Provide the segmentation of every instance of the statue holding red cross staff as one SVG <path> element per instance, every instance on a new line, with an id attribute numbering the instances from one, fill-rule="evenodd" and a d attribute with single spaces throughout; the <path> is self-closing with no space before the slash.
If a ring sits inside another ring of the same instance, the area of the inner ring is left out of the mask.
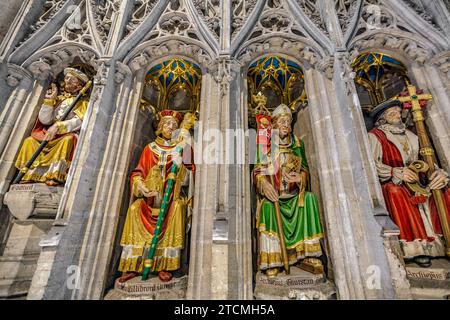
<path id="1" fill-rule="evenodd" d="M 424 94 L 422 90 L 417 90 L 415 86 L 409 84 L 407 87 L 408 92 L 401 93 L 397 100 L 403 103 L 403 107 L 406 109 L 411 109 L 412 114 L 419 140 L 420 150 L 420 154 L 429 167 L 428 173 L 428 177 L 431 177 L 435 171 L 434 151 L 431 145 L 425 126 L 425 119 L 422 108 L 426 108 L 428 101 L 432 100 L 432 94 Z M 442 193 L 440 189 L 433 189 L 432 192 L 436 205 L 446 244 L 446 255 L 450 258 L 450 230 L 448 216 L 448 211 L 450 208 L 447 208 Z"/>
<path id="2" fill-rule="evenodd" d="M 450 191 L 448 187 L 449 177 L 448 173 L 438 167 L 430 140 L 426 130 L 424 109 L 432 98 L 431 94 L 426 94 L 409 84 L 406 92 L 402 92 L 399 96 L 384 102 L 374 108 L 371 113 L 376 127 L 369 132 L 369 140 L 378 175 L 389 214 L 400 230 L 400 241 L 405 260 L 413 259 L 417 264 L 423 267 L 431 267 L 431 259 L 445 256 L 450 257 L 450 231 L 449 227 L 450 213 Z M 402 119 L 402 113 L 405 109 L 410 110 L 417 134 L 408 129 Z"/>

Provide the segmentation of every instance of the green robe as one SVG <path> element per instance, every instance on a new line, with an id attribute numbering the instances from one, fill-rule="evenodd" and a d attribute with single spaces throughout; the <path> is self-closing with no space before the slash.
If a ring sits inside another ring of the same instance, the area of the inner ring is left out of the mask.
<path id="1" fill-rule="evenodd" d="M 293 264 L 302 259 L 308 257 L 317 257 L 322 255 L 320 244 L 320 240 L 323 236 L 319 215 L 318 201 L 315 194 L 301 189 L 298 193 L 288 198 L 280 198 L 279 201 L 280 212 L 282 220 L 282 227 L 290 264 Z M 259 231 L 259 268 L 263 270 L 268 268 L 279 267 L 283 266 L 278 235 L 278 230 L 274 204 L 266 198 L 261 196 L 258 202 L 257 215 L 257 227 Z M 289 154 L 290 153 L 301 158 L 301 171 L 308 172 L 308 166 L 303 142 L 292 134 L 290 147 L 286 148 L 282 152 Z M 258 163 L 255 168 L 254 177 L 258 176 Z M 281 176 L 281 170 L 280 170 L 274 180 L 279 180 Z M 281 189 L 281 183 L 275 183 L 277 189 Z M 295 190 L 296 186 L 289 186 Z"/>

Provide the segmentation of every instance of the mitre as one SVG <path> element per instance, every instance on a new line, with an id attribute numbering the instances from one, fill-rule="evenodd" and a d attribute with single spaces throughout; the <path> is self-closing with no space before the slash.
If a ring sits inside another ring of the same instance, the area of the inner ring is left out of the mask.
<path id="1" fill-rule="evenodd" d="M 272 113 L 272 118 L 276 118 L 281 116 L 284 115 L 289 115 L 292 119 L 292 112 L 290 108 L 286 105 L 284 104 L 280 104 Z"/>

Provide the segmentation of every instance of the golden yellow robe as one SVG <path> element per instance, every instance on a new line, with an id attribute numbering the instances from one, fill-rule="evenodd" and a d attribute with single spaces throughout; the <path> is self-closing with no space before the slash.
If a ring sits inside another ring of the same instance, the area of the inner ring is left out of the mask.
<path id="1" fill-rule="evenodd" d="M 64 184 L 73 157 L 81 124 L 87 109 L 88 101 L 84 99 L 80 100 L 65 121 L 60 121 L 61 117 L 76 97 L 69 94 L 58 96 L 53 107 L 48 101 L 41 107 L 41 111 L 47 111 L 47 123 L 44 125 L 39 117 L 37 120 L 30 137 L 26 138 L 19 152 L 15 165 L 17 169 L 22 170 L 44 139 L 47 129 L 55 123 L 58 127 L 59 131 L 57 136 L 51 141 L 47 145 L 34 162 L 22 179 L 22 182 L 39 182 L 43 183 L 49 180 L 53 180 Z"/>
<path id="2" fill-rule="evenodd" d="M 143 151 L 138 165 L 131 175 L 131 184 L 133 195 L 138 198 L 129 207 L 121 239 L 122 253 L 119 268 L 120 272 L 142 272 L 144 267 L 144 260 L 146 259 L 158 218 L 161 201 L 155 198 L 161 199 L 164 192 L 173 161 L 170 153 L 175 151 L 176 145 L 169 145 L 162 138 L 158 138 L 145 147 Z M 158 242 L 151 271 L 173 271 L 179 269 L 181 264 L 181 252 L 185 245 L 185 238 L 186 219 L 189 200 L 181 195 L 181 189 L 188 170 L 195 171 L 195 166 L 191 163 L 184 163 L 179 166 L 175 179 L 175 184 L 170 199 L 167 213 L 164 220 Z M 136 185 L 139 181 L 144 182 L 148 189 L 158 191 L 160 196 L 149 198 L 142 197 L 137 191 Z M 188 152 L 192 152 L 191 147 Z"/>

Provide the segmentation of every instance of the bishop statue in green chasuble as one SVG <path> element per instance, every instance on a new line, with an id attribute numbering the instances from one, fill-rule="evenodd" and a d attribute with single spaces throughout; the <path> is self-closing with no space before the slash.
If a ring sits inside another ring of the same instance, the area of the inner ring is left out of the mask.
<path id="1" fill-rule="evenodd" d="M 292 133 L 292 113 L 289 107 L 281 103 L 273 112 L 271 117 L 268 116 L 264 119 L 258 118 L 258 148 L 256 165 L 253 171 L 253 179 L 258 195 L 256 218 L 256 225 L 258 232 L 258 268 L 262 271 L 266 270 L 266 275 L 274 278 L 283 267 L 300 263 L 303 259 L 308 260 L 309 264 L 322 267 L 320 260 L 316 258 L 322 255 L 320 240 L 323 236 L 322 228 L 319 216 L 318 200 L 315 194 L 308 191 L 309 170 L 303 141 Z M 280 242 L 280 235 L 278 231 L 277 214 L 281 217 L 282 233 L 284 240 Z M 271 141 L 265 146 L 261 142 L 261 134 L 268 140 L 271 135 Z M 261 128 L 270 127 L 270 121 L 273 127 L 268 131 Z M 283 250 L 287 254 L 283 260 Z"/>

